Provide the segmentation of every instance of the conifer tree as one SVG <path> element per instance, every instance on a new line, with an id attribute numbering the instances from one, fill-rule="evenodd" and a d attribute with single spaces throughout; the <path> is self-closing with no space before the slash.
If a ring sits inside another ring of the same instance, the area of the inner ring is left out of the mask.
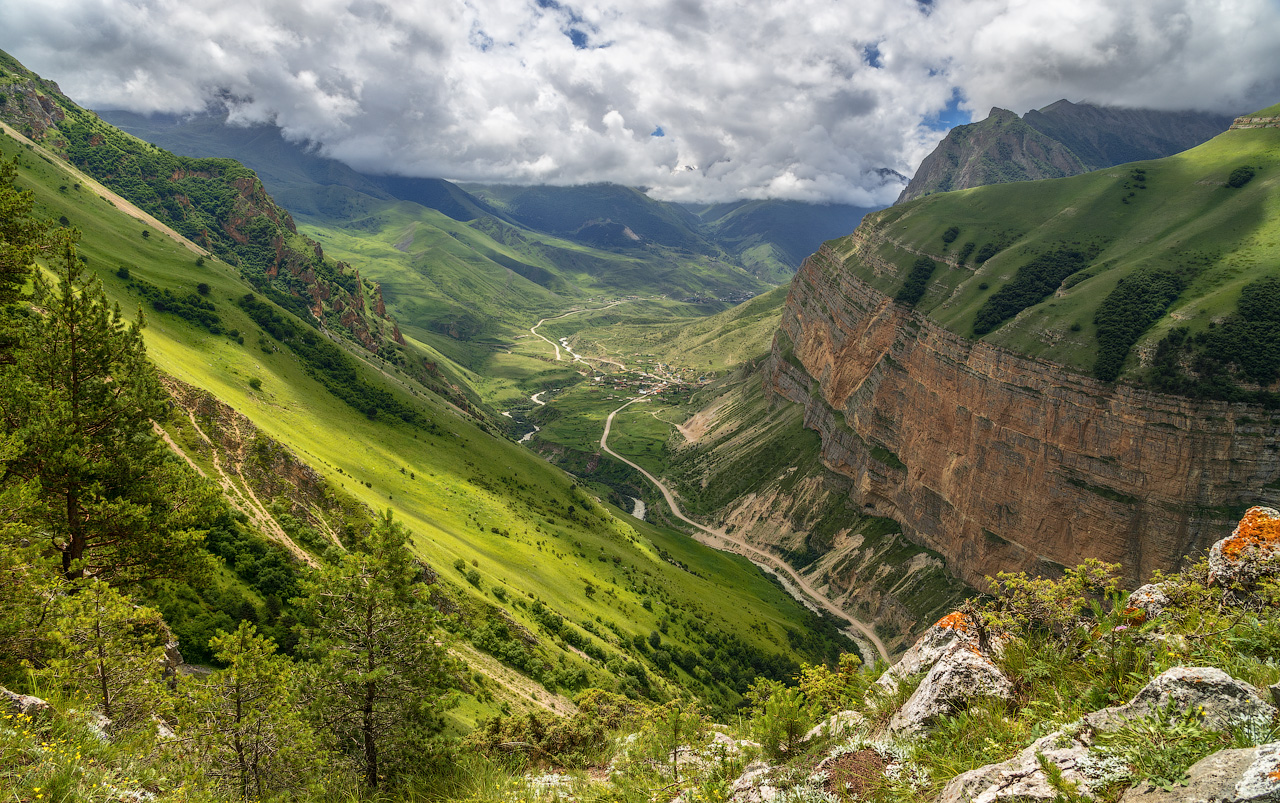
<path id="1" fill-rule="evenodd" d="M 362 552 L 345 555 L 337 565 L 324 565 L 303 582 L 304 627 L 299 648 L 316 659 L 317 665 L 311 689 L 313 714 L 357 761 L 367 786 L 376 787 L 387 777 L 411 770 L 414 764 L 431 758 L 440 728 L 440 714 L 448 703 L 452 664 L 443 645 L 443 635 L 435 627 L 435 611 L 426 603 L 425 588 L 417 579 L 419 572 L 408 549 L 408 532 L 386 512 L 375 525 Z"/>
<path id="2" fill-rule="evenodd" d="M 56 285 L 36 275 L 33 309 L 19 329 L 20 341 L 11 364 L 0 367 L 0 423 L 4 433 L 24 446 L 8 463 L 9 482 L 37 482 L 42 492 L 29 522 L 59 557 L 67 579 L 94 576 L 117 583 L 189 574 L 202 566 L 193 547 L 199 542 L 201 521 L 215 494 L 170 457 L 153 431 L 152 421 L 166 413 L 166 398 L 143 346 L 141 316 L 131 327 L 125 323 L 117 306 L 109 305 L 99 281 L 87 275 L 75 250 L 75 232 L 61 231 L 53 235 L 57 241 Z"/>
<path id="3" fill-rule="evenodd" d="M 298 675 L 291 660 L 277 653 L 274 640 L 258 634 L 252 623 L 242 622 L 234 633 L 221 632 L 209 642 L 217 660 L 227 667 L 207 677 L 189 680 L 182 719 L 193 732 L 198 759 L 216 784 L 245 800 L 260 799 L 295 788 L 310 774 L 314 774 L 319 752 L 318 740 L 302 718 L 298 705 Z"/>
<path id="4" fill-rule="evenodd" d="M 56 653 L 45 671 L 67 690 L 84 693 L 117 728 L 134 723 L 147 714 L 163 711 L 168 703 L 168 691 L 163 679 L 166 665 L 164 652 L 170 633 L 158 611 L 135 605 L 108 584 L 97 578 L 81 582 L 75 593 L 61 596 L 53 633 Z"/>
<path id="5" fill-rule="evenodd" d="M 27 279 L 36 256 L 46 250 L 49 224 L 33 215 L 34 197 L 30 191 L 19 190 L 14 183 L 17 175 L 16 160 L 12 162 L 0 161 L 0 306 L 11 304 L 18 299 L 21 290 Z"/>

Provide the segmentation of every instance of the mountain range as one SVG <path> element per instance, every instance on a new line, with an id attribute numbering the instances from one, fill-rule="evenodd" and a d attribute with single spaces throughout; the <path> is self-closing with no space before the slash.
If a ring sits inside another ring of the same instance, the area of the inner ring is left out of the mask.
<path id="1" fill-rule="evenodd" d="M 1064 99 L 1019 117 L 1016 113 L 995 107 L 984 120 L 952 128 L 934 151 L 924 160 L 896 202 L 903 203 L 925 195 L 999 183 L 1066 177 L 1134 161 L 1170 156 L 1195 146 L 1224 131 L 1233 119 L 1229 116 L 1199 112 L 1145 110 L 1074 103 Z"/>

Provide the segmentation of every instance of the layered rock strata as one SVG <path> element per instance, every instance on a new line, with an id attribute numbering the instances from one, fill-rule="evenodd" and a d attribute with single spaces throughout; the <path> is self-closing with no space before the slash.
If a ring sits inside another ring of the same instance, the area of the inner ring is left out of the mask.
<path id="1" fill-rule="evenodd" d="M 945 555 L 952 570 L 971 584 L 1005 569 L 1051 574 L 1091 557 L 1123 564 L 1131 584 L 1155 570 L 1176 568 L 1186 555 L 1200 553 L 1229 530 L 1248 502 L 1259 499 L 1274 506 L 1280 499 L 1280 415 L 1255 406 L 1174 398 L 1126 385 L 1108 385 L 1049 363 L 951 333 L 861 281 L 835 251 L 825 247 L 804 263 L 794 280 L 766 370 L 766 383 L 775 394 L 805 406 L 805 425 L 820 432 L 824 465 L 853 481 L 853 494 L 867 512 L 895 518 L 911 538 Z"/>

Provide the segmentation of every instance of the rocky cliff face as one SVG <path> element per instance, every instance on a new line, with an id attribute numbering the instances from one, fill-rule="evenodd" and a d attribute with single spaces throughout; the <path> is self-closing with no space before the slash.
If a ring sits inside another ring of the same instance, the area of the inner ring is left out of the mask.
<path id="1" fill-rule="evenodd" d="M 866 284 L 844 266 L 874 251 L 876 234 L 858 230 L 847 255 L 825 247 L 804 263 L 793 283 L 765 376 L 773 393 L 805 406 L 805 425 L 821 433 L 823 463 L 853 481 L 853 494 L 866 512 L 895 518 L 911 538 L 943 554 L 954 571 L 971 584 L 1004 569 L 1051 573 L 1091 557 L 1122 563 L 1131 583 L 1157 569 L 1169 569 L 1218 540 L 1249 503 L 1280 501 L 1280 415 L 1256 407 L 1169 397 L 1123 385 L 1109 386 L 1054 365 L 950 333 Z"/>
<path id="2" fill-rule="evenodd" d="M 986 119 L 978 123 L 953 128 L 932 153 L 922 162 L 915 175 L 899 197 L 897 203 L 902 203 L 924 195 L 998 183 L 1070 176 L 1086 172 L 1084 164 L 1068 147 L 1028 126 L 1016 113 L 994 107 Z"/>

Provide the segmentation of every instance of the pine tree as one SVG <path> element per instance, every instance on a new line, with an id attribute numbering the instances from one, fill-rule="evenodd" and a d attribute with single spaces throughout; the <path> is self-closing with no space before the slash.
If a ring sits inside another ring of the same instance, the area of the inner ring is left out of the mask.
<path id="1" fill-rule="evenodd" d="M 0 422 L 5 436 L 14 437 L 25 447 L 8 462 L 9 482 L 38 482 L 42 493 L 30 522 L 60 556 L 63 571 L 69 580 L 91 575 L 118 583 L 150 578 L 188 575 L 203 567 L 194 548 L 201 538 L 200 523 L 216 495 L 179 463 L 172 460 L 153 431 L 152 421 L 166 412 L 166 397 L 143 346 L 141 315 L 133 326 L 126 325 L 117 306 L 109 305 L 99 281 L 87 275 L 75 249 L 75 232 L 57 232 L 56 286 L 36 275 L 34 309 L 19 329 L 20 344 L 12 364 L 0 367 Z"/>
<path id="2" fill-rule="evenodd" d="M 432 756 L 441 725 L 440 714 L 448 704 L 452 665 L 435 625 L 435 612 L 425 601 L 425 587 L 416 581 L 420 572 L 410 556 L 407 531 L 388 512 L 379 519 L 365 545 L 367 552 L 347 554 L 339 564 L 323 566 L 303 582 L 304 627 L 299 649 L 317 659 L 312 705 L 313 714 L 357 760 L 368 787 L 377 787 L 387 776 L 402 773 Z"/>
<path id="3" fill-rule="evenodd" d="M 291 790 L 315 772 L 320 753 L 316 738 L 301 716 L 298 706 L 299 676 L 288 657 L 277 654 L 274 640 L 257 634 L 255 626 L 243 621 L 234 633 L 221 632 L 209 642 L 217 660 L 227 667 L 205 678 L 194 678 L 187 682 L 187 697 L 181 719 L 193 732 L 197 758 L 217 785 L 248 801 Z"/>
<path id="4" fill-rule="evenodd" d="M 149 714 L 166 710 L 169 700 L 168 689 L 163 680 L 166 666 L 165 648 L 171 634 L 158 611 L 136 605 L 102 580 L 90 579 L 81 583 L 75 593 L 61 596 L 53 631 L 55 653 L 45 673 L 55 679 L 65 690 L 84 693 L 116 727 L 128 726 Z"/>
<path id="5" fill-rule="evenodd" d="M 10 304 L 17 300 L 37 256 L 47 248 L 49 223 L 34 216 L 34 194 L 28 190 L 19 190 L 15 184 L 17 170 L 15 162 L 0 162 L 0 305 Z"/>

